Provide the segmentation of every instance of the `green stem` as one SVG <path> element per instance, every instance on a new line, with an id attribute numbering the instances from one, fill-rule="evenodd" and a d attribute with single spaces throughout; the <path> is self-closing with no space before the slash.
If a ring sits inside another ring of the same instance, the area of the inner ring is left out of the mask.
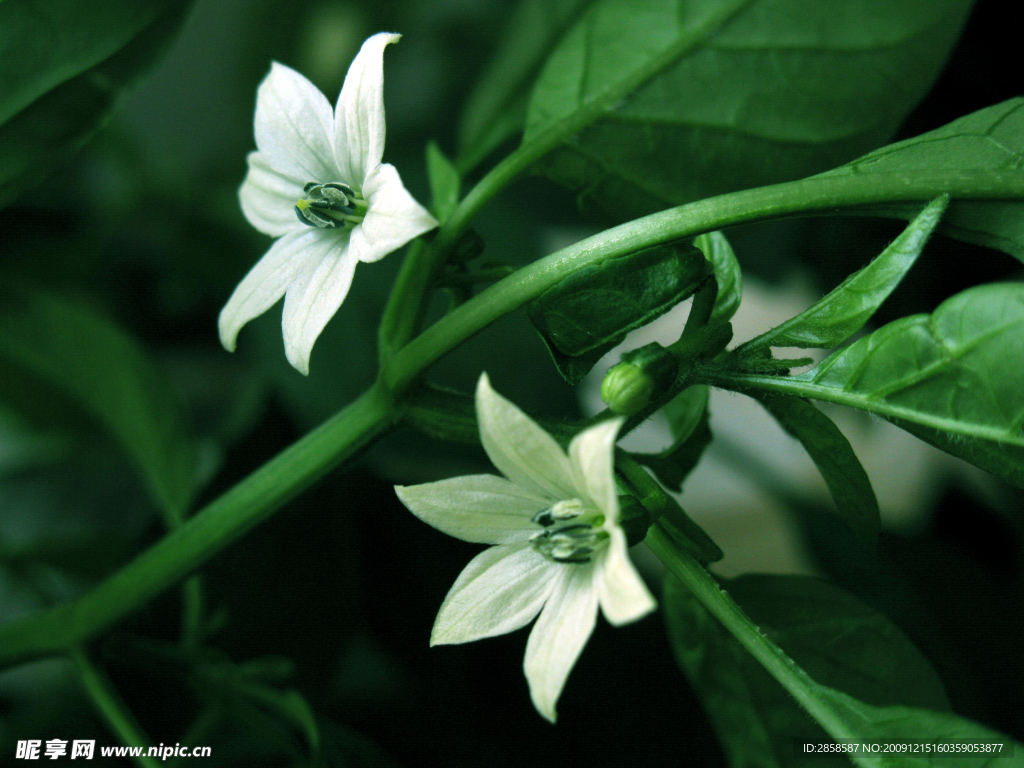
<path id="1" fill-rule="evenodd" d="M 203 608 L 204 601 L 201 576 L 195 575 L 185 580 L 182 586 L 182 595 L 183 599 L 182 612 L 181 647 L 187 653 L 196 652 L 201 642 L 202 636 Z"/>
<path id="2" fill-rule="evenodd" d="M 693 299 L 688 317 L 680 340 L 688 341 L 705 327 L 710 320 L 718 294 L 718 285 L 711 272 L 712 276 L 697 292 Z"/>
<path id="3" fill-rule="evenodd" d="M 415 338 L 387 360 L 375 387 L 214 501 L 83 597 L 0 629 L 0 666 L 65 651 L 91 637 L 195 569 L 340 462 L 348 458 L 399 420 L 405 391 L 428 366 L 491 323 L 519 307 L 579 268 L 654 245 L 749 221 L 793 215 L 835 212 L 836 208 L 887 202 L 926 202 L 945 192 L 955 199 L 1024 199 L 1024 174 L 1008 171 L 951 174 L 930 172 L 815 178 L 724 195 L 661 212 L 623 225 L 584 240 L 525 267 L 474 297 Z M 452 225 L 448 232 L 458 231 L 486 198 L 500 187 L 497 179 L 521 172 L 524 160 L 510 164 L 487 185 L 481 183 L 460 207 L 462 224 Z M 421 282 L 424 294 L 430 280 Z"/>
<path id="4" fill-rule="evenodd" d="M 107 723 L 124 746 L 141 748 L 144 752 L 151 746 L 151 742 L 142 731 L 103 671 L 94 666 L 82 650 L 78 648 L 72 648 L 69 655 L 76 667 L 84 687 L 99 714 Z M 136 763 L 144 768 L 157 768 L 161 763 L 154 758 L 144 755 L 132 757 Z"/>
<path id="5" fill-rule="evenodd" d="M 982 171 L 956 174 L 927 172 L 818 177 L 732 193 L 673 208 L 603 231 L 528 265 L 472 298 L 430 327 L 388 360 L 381 377 L 390 388 L 400 392 L 432 363 L 499 318 L 525 304 L 578 269 L 655 245 L 747 222 L 792 216 L 832 213 L 838 208 L 897 202 L 926 202 L 945 192 L 955 199 L 1024 199 L 1024 175 L 1018 172 Z"/>
<path id="6" fill-rule="evenodd" d="M 737 640 L 798 702 L 834 739 L 854 739 L 861 735 L 848 725 L 845 717 L 832 706 L 814 693 L 818 684 L 780 648 L 767 637 L 719 586 L 705 569 L 691 556 L 674 545 L 669 537 L 655 523 L 644 542 L 665 565 L 690 591 L 693 595 Z"/>
<path id="7" fill-rule="evenodd" d="M 379 332 L 380 359 L 382 366 L 419 331 L 432 292 L 431 287 L 438 270 L 480 209 L 501 190 L 529 168 L 539 157 L 536 147 L 521 147 L 505 158 L 477 183 L 452 214 L 441 226 L 428 245 L 419 240 L 411 248 L 405 259 L 384 311 Z"/>
<path id="8" fill-rule="evenodd" d="M 97 634 L 199 566 L 330 470 L 394 424 L 401 415 L 392 396 L 375 386 L 314 431 L 298 441 L 187 520 L 178 530 L 172 532 L 80 598 L 0 629 L 0 666 L 65 651 Z"/>
<path id="9" fill-rule="evenodd" d="M 732 371 L 707 368 L 694 371 L 695 382 L 748 394 L 768 392 L 803 397 L 862 410 L 887 418 L 901 420 L 946 433 L 1024 448 L 1024 436 L 1011 427 L 964 421 L 905 406 L 898 402 L 890 402 L 876 394 L 845 390 L 835 386 L 824 386 L 800 377 L 738 373 Z"/>

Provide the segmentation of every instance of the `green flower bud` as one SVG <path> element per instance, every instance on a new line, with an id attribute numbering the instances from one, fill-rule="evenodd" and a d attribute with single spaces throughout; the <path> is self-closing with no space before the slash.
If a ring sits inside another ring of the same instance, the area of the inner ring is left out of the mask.
<path id="1" fill-rule="evenodd" d="M 608 371 L 601 385 L 601 397 L 614 413 L 628 416 L 638 412 L 648 403 L 655 388 L 655 383 L 652 377 L 645 373 L 641 367 L 635 363 L 621 362 Z"/>
<path id="2" fill-rule="evenodd" d="M 621 362 L 609 370 L 601 384 L 601 398 L 615 414 L 630 416 L 638 412 L 647 405 L 655 391 L 669 387 L 678 373 L 678 364 L 674 355 L 656 342 L 623 354 Z"/>

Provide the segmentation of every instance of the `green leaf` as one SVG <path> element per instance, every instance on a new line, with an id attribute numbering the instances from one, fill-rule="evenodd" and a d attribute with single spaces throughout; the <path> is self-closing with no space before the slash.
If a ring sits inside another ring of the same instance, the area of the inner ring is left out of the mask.
<path id="1" fill-rule="evenodd" d="M 442 223 L 448 218 L 458 205 L 461 181 L 459 172 L 451 162 L 443 153 L 435 141 L 430 141 L 426 148 L 426 162 L 432 198 L 431 211 L 437 218 Z"/>
<path id="2" fill-rule="evenodd" d="M 1018 488 L 1024 488 L 1024 447 L 1014 446 L 967 438 L 911 423 L 900 419 L 888 419 L 895 424 L 922 440 L 995 475 Z"/>
<path id="3" fill-rule="evenodd" d="M 681 410 L 686 406 L 679 399 L 685 397 L 692 402 L 696 402 L 703 398 L 703 404 L 692 424 L 686 423 L 686 433 L 677 435 L 672 445 L 664 451 L 654 454 L 635 453 L 631 454 L 636 461 L 651 468 L 662 483 L 676 492 L 681 491 L 683 482 L 696 466 L 706 447 L 710 444 L 712 436 L 709 426 L 706 406 L 708 391 L 706 387 L 693 387 L 687 389 L 665 406 L 665 411 L 671 408 Z M 673 421 L 670 416 L 670 424 L 680 423 Z"/>
<path id="4" fill-rule="evenodd" d="M 708 405 L 710 391 L 708 387 L 699 385 L 686 388 L 671 400 L 662 408 L 662 412 L 668 421 L 671 434 L 674 440 L 673 447 L 688 439 L 697 427 L 704 415 Z"/>
<path id="5" fill-rule="evenodd" d="M 710 323 L 724 323 L 731 319 L 739 307 L 742 296 L 742 272 L 733 250 L 725 236 L 721 232 L 715 231 L 701 235 L 694 239 L 694 244 L 705 256 L 712 265 L 718 287 L 718 292 L 710 319 Z"/>
<path id="6" fill-rule="evenodd" d="M 588 351 L 575 356 L 571 356 L 564 353 L 556 347 L 548 336 L 541 334 L 546 347 L 558 372 L 567 383 L 574 386 L 580 383 L 599 361 L 603 357 L 621 341 L 611 341 Z"/>
<path id="7" fill-rule="evenodd" d="M 190 4 L 187 0 L 116 0 L 100 3 L 84 0 L 54 3 L 43 0 L 4 0 L 0 5 L 0 155 L 0 207 L 8 204 L 18 195 L 44 181 L 48 174 L 69 160 L 107 120 L 122 94 L 139 81 L 162 55 L 177 32 Z"/>
<path id="8" fill-rule="evenodd" d="M 952 175 L 975 171 L 992 171 L 1019 173 L 1024 155 L 1024 98 L 1018 97 L 964 116 L 936 130 L 879 149 L 821 176 L 868 176 L 872 174 L 903 174 L 909 176 L 921 171 L 944 171 Z M 955 238 L 1001 250 L 1024 261 L 1024 203 L 1010 200 L 980 200 L 961 202 L 954 201 L 939 227 L 940 232 Z M 910 219 L 917 214 L 913 207 L 888 204 L 864 208 L 859 211 Z"/>
<path id="9" fill-rule="evenodd" d="M 746 575 L 726 582 L 722 585 L 753 621 L 817 682 L 838 689 L 873 706 L 903 705 L 940 710 L 951 709 L 944 686 L 932 666 L 901 630 L 884 615 L 832 583 L 818 578 L 799 575 Z"/>
<path id="10" fill-rule="evenodd" d="M 620 221 L 717 194 L 804 177 L 843 162 L 884 142 L 934 81 L 970 9 L 970 0 L 919 1 L 902 3 L 874 0 L 837 6 L 812 0 L 710 0 L 698 3 L 597 0 L 559 41 L 534 85 L 522 148 L 541 160 L 537 169 L 580 193 L 581 205 Z"/>
<path id="11" fill-rule="evenodd" d="M 159 507 L 172 524 L 183 519 L 195 489 L 196 456 L 180 404 L 162 372 L 145 355 L 136 342 L 116 326 L 80 302 L 35 291 L 5 289 L 0 317 L 0 367 L 17 378 L 27 375 L 39 381 L 49 392 L 57 393 L 74 402 L 113 435 L 138 468 Z"/>
<path id="12" fill-rule="evenodd" d="M 802 444 L 826 482 L 839 514 L 862 539 L 869 543 L 876 541 L 880 527 L 880 514 L 878 504 L 868 476 L 847 439 L 831 419 L 811 403 L 801 398 L 767 395 L 758 399 L 786 430 Z"/>
<path id="13" fill-rule="evenodd" d="M 672 497 L 668 497 L 669 503 L 658 520 L 658 525 L 663 532 L 668 535 L 675 545 L 692 556 L 699 562 L 705 564 L 719 561 L 724 557 L 724 553 L 714 540 L 698 525 Z"/>
<path id="14" fill-rule="evenodd" d="M 930 203 L 886 249 L 867 266 L 851 275 L 836 288 L 805 311 L 743 345 L 744 350 L 768 347 L 831 348 L 841 344 L 859 331 L 896 287 L 916 261 L 928 239 L 940 220 L 949 203 L 949 196 L 943 195 Z"/>
<path id="15" fill-rule="evenodd" d="M 594 0 L 521 0 L 507 25 L 505 34 L 491 62 L 481 77 L 469 98 L 459 129 L 459 165 L 465 170 L 471 169 L 506 140 L 522 131 L 526 118 L 528 98 L 534 82 L 552 47 L 565 31 Z"/>
<path id="16" fill-rule="evenodd" d="M 832 402 L 872 412 L 892 420 L 947 433 L 954 439 L 966 438 L 991 441 L 1007 447 L 1024 448 L 1024 312 L 1024 283 L 1003 283 L 974 287 L 949 299 L 931 314 L 902 318 L 837 351 L 807 373 L 790 377 L 725 373 L 708 377 L 708 383 L 736 390 L 776 392 Z"/>
<path id="17" fill-rule="evenodd" d="M 549 289 L 528 305 L 529 317 L 547 344 L 556 362 L 568 380 L 584 375 L 603 354 L 622 341 L 627 333 L 652 321 L 694 293 L 705 276 L 704 259 L 698 250 L 689 245 L 671 244 L 646 249 L 578 270 Z M 571 369 L 572 364 L 563 357 L 578 358 L 578 369 Z"/>
<path id="18" fill-rule="evenodd" d="M 663 600 L 668 631 L 678 663 L 690 679 L 721 737 L 730 765 L 772 768 L 851 765 L 845 757 L 804 755 L 799 751 L 803 744 L 827 742 L 828 738 L 929 743 L 980 740 L 1016 747 L 1014 758 L 990 763 L 984 758 L 944 755 L 887 757 L 856 754 L 853 762 L 861 766 L 980 766 L 1021 765 L 1019 746 L 1002 734 L 949 713 L 944 688 L 925 658 L 887 618 L 831 584 L 805 576 L 747 576 L 724 583 L 726 592 L 711 585 L 701 595 L 715 607 L 713 613 L 675 578 L 666 579 Z M 775 680 L 712 614 L 723 616 L 738 612 L 734 598 L 757 624 L 744 620 L 756 644 L 768 647 L 786 663 L 775 666 Z M 815 724 L 790 695 L 796 693 L 815 700 L 827 714 Z"/>

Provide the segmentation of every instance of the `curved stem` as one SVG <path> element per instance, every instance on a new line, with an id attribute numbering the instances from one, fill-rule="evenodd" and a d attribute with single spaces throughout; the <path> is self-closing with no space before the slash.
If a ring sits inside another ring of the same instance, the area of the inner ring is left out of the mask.
<path id="1" fill-rule="evenodd" d="M 390 359 L 382 372 L 382 378 L 391 389 L 402 390 L 432 363 L 494 321 L 535 298 L 577 269 L 648 247 L 747 222 L 797 215 L 832 213 L 838 208 L 890 202 L 926 202 L 945 192 L 955 199 L 1024 199 L 1024 174 L 1013 172 L 975 172 L 956 174 L 925 172 L 819 177 L 727 194 L 663 211 L 601 232 L 528 265 L 473 297 L 419 335 Z"/>
<path id="2" fill-rule="evenodd" d="M 96 634 L 177 581 L 270 514 L 317 479 L 395 424 L 401 417 L 405 391 L 427 367 L 492 322 L 518 308 L 581 267 L 647 247 L 744 222 L 792 215 L 834 212 L 835 208 L 886 202 L 925 202 L 944 192 L 961 199 L 1024 199 L 1024 174 L 1010 171 L 950 174 L 930 172 L 815 178 L 729 194 L 661 212 L 600 233 L 529 265 L 480 293 L 412 340 L 389 359 L 375 385 L 354 402 L 210 504 L 83 597 L 0 629 L 0 666 L 55 653 L 62 653 Z M 472 204 L 467 196 L 459 221 L 466 222 L 471 214 L 488 196 L 483 183 Z M 510 164 L 505 172 L 513 174 L 518 166 Z"/>
<path id="3" fill-rule="evenodd" d="M 419 331 L 431 293 L 431 285 L 438 270 L 480 209 L 501 190 L 529 168 L 540 157 L 537 146 L 523 146 L 506 157 L 474 186 L 428 244 L 421 240 L 414 243 L 405 259 L 384 311 L 379 333 L 380 360 L 383 365 Z"/>

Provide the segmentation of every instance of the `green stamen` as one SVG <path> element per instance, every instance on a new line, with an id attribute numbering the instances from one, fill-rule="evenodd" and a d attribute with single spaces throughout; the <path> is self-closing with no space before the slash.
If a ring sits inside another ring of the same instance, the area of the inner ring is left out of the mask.
<path id="1" fill-rule="evenodd" d="M 361 195 L 346 184 L 339 182 L 320 183 L 316 182 L 308 182 L 303 189 L 306 197 L 297 202 L 294 209 L 300 222 L 307 225 L 322 228 L 352 228 L 363 221 L 368 205 Z"/>

